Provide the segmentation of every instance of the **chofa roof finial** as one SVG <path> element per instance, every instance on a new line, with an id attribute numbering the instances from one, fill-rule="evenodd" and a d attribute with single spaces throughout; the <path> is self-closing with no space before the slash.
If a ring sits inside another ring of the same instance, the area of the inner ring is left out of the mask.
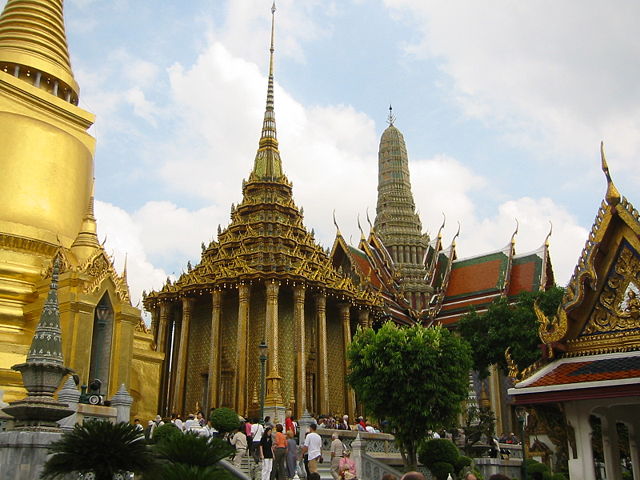
<path id="1" fill-rule="evenodd" d="M 610 205 L 613 206 L 617 205 L 621 200 L 621 196 L 614 184 L 611 177 L 604 150 L 604 142 L 601 142 L 601 166 L 607 180 L 607 191 L 605 197 L 606 202 Z"/>

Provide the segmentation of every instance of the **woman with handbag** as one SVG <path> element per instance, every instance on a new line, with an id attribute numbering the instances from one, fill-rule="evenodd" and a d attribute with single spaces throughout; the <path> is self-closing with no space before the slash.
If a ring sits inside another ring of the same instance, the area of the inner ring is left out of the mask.
<path id="1" fill-rule="evenodd" d="M 356 466 L 354 461 L 350 457 L 350 450 L 345 449 L 343 453 L 343 458 L 340 460 L 339 467 L 340 478 L 343 480 L 355 480 L 357 477 Z"/>

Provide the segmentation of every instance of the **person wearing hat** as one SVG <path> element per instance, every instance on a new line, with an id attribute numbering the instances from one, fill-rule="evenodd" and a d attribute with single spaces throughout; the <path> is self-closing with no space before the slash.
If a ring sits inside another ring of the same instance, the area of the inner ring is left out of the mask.
<path id="1" fill-rule="evenodd" d="M 350 452 L 348 449 L 344 449 L 343 453 L 343 457 L 339 463 L 339 474 L 341 479 L 346 480 L 356 480 L 357 476 L 355 461 L 350 458 Z"/>

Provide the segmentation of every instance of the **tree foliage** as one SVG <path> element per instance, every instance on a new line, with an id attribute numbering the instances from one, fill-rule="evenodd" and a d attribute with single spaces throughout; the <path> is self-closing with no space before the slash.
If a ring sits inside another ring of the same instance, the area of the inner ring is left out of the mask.
<path id="1" fill-rule="evenodd" d="M 417 325 L 410 327 L 399 327 L 388 321 L 377 332 L 371 329 L 358 330 L 348 352 L 350 364 L 348 380 L 365 407 L 368 414 L 376 418 L 387 420 L 406 456 L 405 463 L 407 467 L 416 467 L 416 446 L 429 428 L 435 429 L 454 423 L 468 392 L 468 375 L 472 364 L 470 348 L 465 341 L 441 327 L 424 327 Z"/>
<path id="2" fill-rule="evenodd" d="M 496 421 L 494 412 L 488 407 L 481 407 L 471 406 L 466 411 L 464 415 L 464 423 L 463 428 L 465 435 L 465 443 L 464 448 L 466 453 L 473 456 L 475 452 L 473 446 L 483 438 L 491 438 L 495 433 L 495 425 Z"/>
<path id="3" fill-rule="evenodd" d="M 233 431 L 235 429 L 239 428 L 240 422 L 238 414 L 233 409 L 222 407 L 214 410 L 210 416 L 210 420 L 213 427 L 221 433 L 225 433 Z"/>
<path id="4" fill-rule="evenodd" d="M 133 425 L 126 423 L 120 423 L 114 424 L 108 421 L 96 420 L 91 420 L 75 426 L 73 430 L 63 434 L 60 440 L 51 444 L 48 451 L 52 454 L 45 464 L 40 478 L 47 480 L 62 479 L 66 474 L 76 473 L 87 474 L 92 472 L 97 480 L 112 480 L 114 474 L 129 472 L 141 473 L 153 465 L 153 456 L 147 448 L 142 434 Z"/>
<path id="5" fill-rule="evenodd" d="M 501 298 L 492 303 L 484 314 L 480 314 L 473 310 L 464 316 L 458 323 L 458 329 L 462 337 L 473 347 L 473 368 L 478 371 L 481 378 L 487 378 L 490 365 L 496 364 L 506 372 L 507 368 L 504 352 L 509 346 L 512 358 L 521 370 L 529 366 L 540 358 L 541 352 L 539 347 L 538 324 L 533 307 L 534 302 L 537 301 L 542 310 L 549 316 L 555 315 L 565 290 L 555 286 L 546 291 L 520 293 L 514 302 L 506 298 Z"/>

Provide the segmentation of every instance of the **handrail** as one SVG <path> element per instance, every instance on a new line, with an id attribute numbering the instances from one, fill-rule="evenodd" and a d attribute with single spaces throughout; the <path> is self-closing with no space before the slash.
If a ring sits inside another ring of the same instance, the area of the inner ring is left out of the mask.
<path id="1" fill-rule="evenodd" d="M 240 470 L 233 465 L 232 463 L 225 459 L 218 461 L 217 465 L 223 468 L 228 472 L 235 478 L 243 480 L 251 480 L 251 478 L 245 474 Z"/>

